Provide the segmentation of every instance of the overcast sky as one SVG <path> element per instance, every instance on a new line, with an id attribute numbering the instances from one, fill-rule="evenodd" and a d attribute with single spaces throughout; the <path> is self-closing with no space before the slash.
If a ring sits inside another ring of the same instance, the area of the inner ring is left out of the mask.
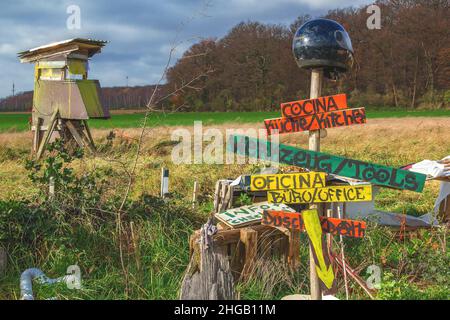
<path id="1" fill-rule="evenodd" d="M 69 1 L 39 0 L 18 0 L 14 1 L 3 1 L 0 16 L 0 98 L 11 94 L 13 81 L 16 87 L 16 92 L 33 90 L 33 67 L 29 64 L 20 64 L 17 58 L 17 52 L 52 42 L 77 37 L 85 37 L 110 41 L 101 54 L 93 57 L 90 64 L 90 78 L 99 79 L 103 86 L 124 86 L 128 75 L 130 86 L 156 83 L 159 78 L 166 62 L 172 43 L 176 40 L 182 42 L 177 48 L 176 57 L 181 55 L 184 50 L 201 38 L 221 37 L 237 23 L 248 20 L 289 25 L 298 15 L 307 14 L 318 16 L 336 7 L 358 6 L 374 2 L 367 0 L 212 0 L 208 1 L 202 0 L 116 0 L 75 0 Z M 66 12 L 69 5 L 78 5 L 81 11 L 81 29 L 67 29 L 67 20 L 70 14 Z"/>

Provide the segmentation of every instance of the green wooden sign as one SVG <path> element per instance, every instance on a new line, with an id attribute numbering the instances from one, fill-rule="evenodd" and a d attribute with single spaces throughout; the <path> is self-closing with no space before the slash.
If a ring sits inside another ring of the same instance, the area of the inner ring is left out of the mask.
<path id="1" fill-rule="evenodd" d="M 279 154 L 271 155 L 272 146 L 271 142 L 246 136 L 234 135 L 230 135 L 230 140 L 227 145 L 228 152 L 233 152 L 240 155 L 258 158 L 262 160 L 273 161 L 285 164 L 292 165 L 316 171 L 320 171 L 346 177 L 369 182 L 373 184 L 414 191 L 421 192 L 424 186 L 426 175 L 404 170 L 336 156 L 320 152 L 316 152 L 282 144 L 278 145 Z"/>

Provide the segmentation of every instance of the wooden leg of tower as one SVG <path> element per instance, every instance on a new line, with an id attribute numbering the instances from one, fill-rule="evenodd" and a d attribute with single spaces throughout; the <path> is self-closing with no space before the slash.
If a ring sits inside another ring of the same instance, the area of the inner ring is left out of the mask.
<path id="1" fill-rule="evenodd" d="M 39 146 L 41 121 L 41 118 L 37 118 L 37 120 L 34 127 L 33 138 L 33 153 L 37 153 Z"/>
<path id="2" fill-rule="evenodd" d="M 65 123 L 70 132 L 80 148 L 84 148 L 84 145 L 83 140 L 74 124 L 69 120 L 68 119 Z"/>
<path id="3" fill-rule="evenodd" d="M 51 118 L 46 131 L 39 145 L 39 148 L 36 157 L 39 160 L 42 155 L 49 140 L 55 128 L 57 121 L 58 109 L 57 111 L 56 109 Z M 41 129 L 39 128 L 38 128 L 36 129 Z"/>
<path id="4" fill-rule="evenodd" d="M 94 141 L 92 136 L 91 133 L 90 129 L 86 120 L 83 120 L 83 122 L 85 130 L 83 130 L 83 133 L 86 138 L 88 142 L 88 145 L 92 152 L 96 153 L 96 149 Z"/>

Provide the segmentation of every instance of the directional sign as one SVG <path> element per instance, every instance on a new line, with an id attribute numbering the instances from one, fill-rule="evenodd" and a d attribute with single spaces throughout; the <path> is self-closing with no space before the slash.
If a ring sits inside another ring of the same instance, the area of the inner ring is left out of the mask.
<path id="1" fill-rule="evenodd" d="M 328 289 L 332 288 L 334 280 L 334 273 L 331 265 L 325 253 L 326 252 L 325 243 L 322 236 L 322 229 L 319 217 L 317 210 L 313 209 L 314 210 L 306 210 L 302 212 L 302 216 L 307 234 L 313 249 L 314 256 L 316 267 L 317 274 L 319 278 Z"/>
<path id="2" fill-rule="evenodd" d="M 356 186 L 332 186 L 319 188 L 303 189 L 277 190 L 269 190 L 267 194 L 269 203 L 301 204 L 312 203 L 350 202 L 372 201 L 372 185 L 358 185 Z"/>
<path id="3" fill-rule="evenodd" d="M 344 109 L 348 109 L 346 95 L 344 94 L 338 94 L 338 95 L 322 97 L 319 98 L 302 100 L 283 103 L 281 105 L 281 112 L 283 117 L 291 117 L 304 116 L 321 113 L 340 110 Z"/>
<path id="4" fill-rule="evenodd" d="M 423 190 L 424 184 L 426 179 L 426 175 L 409 171 L 341 157 L 319 152 L 312 151 L 281 144 L 274 145 L 272 149 L 272 143 L 268 141 L 258 139 L 246 136 L 234 135 L 230 135 L 227 147 L 227 152 L 234 152 L 241 155 L 258 158 L 267 161 L 276 161 L 282 163 L 312 170 L 319 171 L 365 181 L 378 185 L 386 186 L 399 189 L 404 189 L 419 192 Z M 276 154 L 272 154 L 272 150 L 279 150 Z"/>
<path id="5" fill-rule="evenodd" d="M 311 116 L 303 116 L 284 118 L 266 119 L 264 122 L 268 135 L 272 134 L 272 131 L 277 130 L 279 134 L 299 132 L 346 126 L 366 123 L 366 116 L 364 108 L 357 108 L 353 109 L 349 109 L 310 115 Z"/>
<path id="6" fill-rule="evenodd" d="M 229 209 L 226 211 L 214 215 L 219 220 L 232 227 L 241 226 L 247 225 L 261 220 L 263 211 L 266 210 L 276 210 L 288 212 L 295 212 L 295 210 L 284 204 L 273 204 L 266 202 L 258 203 L 252 205 L 244 206 L 237 208 Z"/>
<path id="7" fill-rule="evenodd" d="M 325 187 L 326 179 L 326 174 L 322 172 L 309 172 L 305 173 L 277 174 L 266 174 L 254 175 L 250 176 L 250 190 L 253 191 L 280 190 Z"/>
<path id="8" fill-rule="evenodd" d="M 366 222 L 356 220 L 332 218 L 319 216 L 322 230 L 325 233 L 329 233 L 335 235 L 340 235 L 355 238 L 364 238 L 366 227 Z M 302 231 L 306 230 L 302 217 L 302 213 L 295 212 L 295 213 L 283 211 L 264 210 L 263 217 L 261 223 L 265 225 L 268 225 L 276 227 L 283 227 L 287 229 L 292 229 Z"/>

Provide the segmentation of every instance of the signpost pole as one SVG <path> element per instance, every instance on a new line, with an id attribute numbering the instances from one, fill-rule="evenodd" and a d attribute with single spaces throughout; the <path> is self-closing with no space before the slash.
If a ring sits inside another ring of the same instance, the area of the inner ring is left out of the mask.
<path id="1" fill-rule="evenodd" d="M 311 300 L 322 300 L 322 295 L 321 291 L 314 258 L 314 247 L 310 244 L 309 252 L 310 254 L 310 282 Z M 323 69 L 312 69 L 311 78 L 310 97 L 311 99 L 320 97 L 323 77 Z M 309 131 L 309 150 L 316 151 L 316 152 L 320 151 L 320 130 L 315 130 L 313 131 Z M 316 207 L 318 210 L 320 216 L 323 212 L 323 205 L 315 205 L 311 208 Z"/>

